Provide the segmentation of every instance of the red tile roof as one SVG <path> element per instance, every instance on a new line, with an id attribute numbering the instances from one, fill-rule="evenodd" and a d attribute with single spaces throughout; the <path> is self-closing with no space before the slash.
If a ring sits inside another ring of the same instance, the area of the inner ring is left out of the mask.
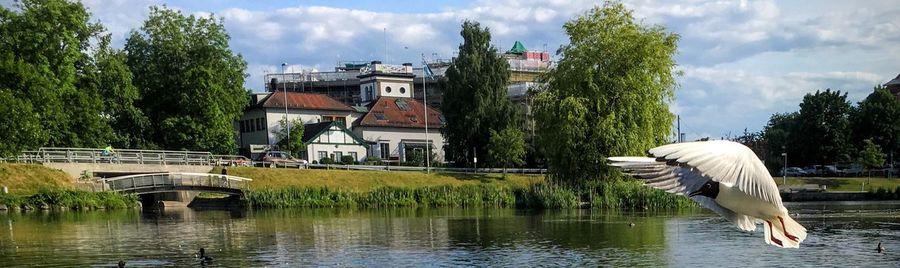
<path id="1" fill-rule="evenodd" d="M 326 95 L 313 93 L 287 92 L 287 107 L 297 109 L 320 110 L 347 111 L 355 111 L 353 108 Z M 267 96 L 265 100 L 262 101 L 262 107 L 273 108 L 285 108 L 285 101 L 284 103 L 285 96 L 284 91 L 276 91 Z"/>
<path id="2" fill-rule="evenodd" d="M 383 96 L 368 105 L 369 111 L 367 114 L 357 121 L 357 126 L 388 127 L 417 128 L 425 128 L 425 106 L 420 102 L 411 98 L 407 98 L 385 97 Z M 428 109 L 428 127 L 436 129 L 441 128 L 443 124 L 442 116 L 441 112 L 430 107 Z M 401 109 L 400 105 L 405 102 L 408 109 Z"/>

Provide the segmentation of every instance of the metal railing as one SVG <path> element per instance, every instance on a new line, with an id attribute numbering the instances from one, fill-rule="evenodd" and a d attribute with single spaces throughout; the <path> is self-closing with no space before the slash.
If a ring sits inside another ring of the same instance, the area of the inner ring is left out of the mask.
<path id="1" fill-rule="evenodd" d="M 363 165 L 322 164 L 308 164 L 306 168 L 317 169 L 357 170 L 371 170 L 394 171 L 426 171 L 426 167 L 416 166 Z M 431 167 L 430 170 L 434 172 L 451 173 L 503 173 L 503 168 L 480 168 L 476 169 L 470 168 L 458 168 L 436 167 Z M 512 174 L 546 174 L 548 169 L 537 168 L 507 168 L 505 172 Z"/>
<path id="2" fill-rule="evenodd" d="M 142 174 L 123 176 L 105 179 L 102 180 L 108 190 L 115 191 L 139 192 L 145 189 L 153 189 L 159 187 L 205 187 L 244 190 L 248 189 L 251 179 L 237 176 L 211 174 L 205 173 L 191 173 L 170 172 L 166 173 L 158 173 Z"/>
<path id="3" fill-rule="evenodd" d="M 215 165 L 223 157 L 219 155 L 213 155 L 209 152 L 185 151 L 150 150 L 118 149 L 111 151 L 107 151 L 103 149 L 83 148 L 41 148 L 35 151 L 25 151 L 20 155 L 14 158 L 0 159 L 0 162 L 35 163 L 100 163 L 123 164 L 150 164 L 173 165 Z"/>
<path id="4" fill-rule="evenodd" d="M 149 164 L 172 165 L 237 166 L 248 166 L 282 168 L 307 168 L 330 169 L 359 170 L 410 171 L 425 171 L 426 167 L 406 166 L 377 165 L 307 164 L 303 163 L 256 161 L 252 161 L 242 156 L 232 155 L 214 155 L 208 152 L 184 151 L 150 150 L 118 149 L 108 155 L 103 149 L 81 148 L 51 148 L 47 147 L 34 151 L 25 151 L 20 155 L 13 158 L 0 159 L 0 163 L 8 162 L 19 163 L 84 163 L 117 164 Z M 503 173 L 503 168 L 479 168 L 475 170 L 471 168 L 458 168 L 432 167 L 431 171 L 454 173 Z M 545 174 L 548 170 L 537 168 L 507 168 L 507 173 L 530 174 Z"/>

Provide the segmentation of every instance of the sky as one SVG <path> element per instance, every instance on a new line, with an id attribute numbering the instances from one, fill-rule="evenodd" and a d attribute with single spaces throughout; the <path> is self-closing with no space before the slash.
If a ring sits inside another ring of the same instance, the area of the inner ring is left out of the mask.
<path id="1" fill-rule="evenodd" d="M 677 69 L 682 71 L 670 110 L 681 117 L 682 130 L 688 140 L 709 137 L 716 139 L 762 129 L 772 114 L 797 111 L 803 95 L 828 88 L 845 92 L 854 104 L 869 94 L 874 86 L 885 83 L 900 74 L 900 8 L 895 1 L 765 1 L 638 0 L 624 2 L 645 25 L 657 24 L 680 35 L 676 57 Z M 140 27 L 151 5 L 164 5 L 190 14 L 221 17 L 231 38 L 230 46 L 248 62 L 246 88 L 263 92 L 265 73 L 280 73 L 280 65 L 287 62 L 289 71 L 304 69 L 331 71 L 338 61 L 380 60 L 390 63 L 412 62 L 419 66 L 423 54 L 430 59 L 453 57 L 462 39 L 459 35 L 461 21 L 468 19 L 489 27 L 494 45 L 501 51 L 508 50 L 518 39 L 530 50 L 548 50 L 552 53 L 568 41 L 561 25 L 602 2 L 577 0 L 417 1 L 250 1 L 228 0 L 189 1 L 179 0 L 82 0 L 95 20 L 100 21 L 112 35 L 114 46 L 122 47 L 129 32 Z M 0 0 L 0 5 L 11 6 L 13 0 Z"/>

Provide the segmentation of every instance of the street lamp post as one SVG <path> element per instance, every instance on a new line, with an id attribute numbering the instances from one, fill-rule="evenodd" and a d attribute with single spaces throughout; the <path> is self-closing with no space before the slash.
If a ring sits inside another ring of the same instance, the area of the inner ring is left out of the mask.
<path id="1" fill-rule="evenodd" d="M 286 63 L 282 63 L 282 80 L 284 95 L 284 103 L 285 113 L 284 117 L 287 134 L 286 136 L 287 138 L 286 144 L 288 149 L 288 154 L 291 154 L 290 135 L 290 123 L 288 117 L 288 98 L 286 88 L 286 83 L 285 68 L 287 64 Z"/>
<path id="2" fill-rule="evenodd" d="M 783 185 L 786 185 L 786 179 L 787 173 L 786 175 L 787 161 L 787 154 L 788 153 L 784 152 L 781 154 L 784 158 L 783 169 Z"/>

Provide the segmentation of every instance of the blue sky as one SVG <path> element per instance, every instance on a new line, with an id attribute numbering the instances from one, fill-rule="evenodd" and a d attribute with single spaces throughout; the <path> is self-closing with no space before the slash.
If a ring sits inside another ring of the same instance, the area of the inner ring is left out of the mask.
<path id="1" fill-rule="evenodd" d="M 830 88 L 847 92 L 854 103 L 866 96 L 875 85 L 885 83 L 900 73 L 900 7 L 895 1 L 763 1 L 639 0 L 623 2 L 646 24 L 659 24 L 680 35 L 678 67 L 683 73 L 670 111 L 681 115 L 683 131 L 689 140 L 704 137 L 718 138 L 741 133 L 745 127 L 751 131 L 760 131 L 772 113 L 796 111 L 804 94 Z M 419 62 L 421 53 L 431 57 L 448 58 L 453 56 L 460 41 L 459 26 L 464 19 L 476 20 L 491 28 L 494 45 L 505 51 L 517 40 L 522 41 L 528 49 L 553 51 L 568 40 L 560 28 L 564 22 L 586 11 L 600 1 L 565 0 L 429 1 L 257 1 L 218 0 L 198 1 L 132 0 L 83 0 L 96 19 L 101 21 L 113 35 L 114 43 L 121 47 L 128 32 L 138 27 L 147 16 L 149 6 L 162 4 L 193 14 L 222 16 L 231 37 L 231 47 L 248 61 L 247 87 L 258 91 L 263 89 L 263 75 L 268 72 L 279 72 L 282 61 L 288 63 L 293 70 L 303 69 L 331 70 L 338 60 L 385 60 L 392 63 Z M 0 0 L 3 5 L 9 5 L 11 0 Z"/>

